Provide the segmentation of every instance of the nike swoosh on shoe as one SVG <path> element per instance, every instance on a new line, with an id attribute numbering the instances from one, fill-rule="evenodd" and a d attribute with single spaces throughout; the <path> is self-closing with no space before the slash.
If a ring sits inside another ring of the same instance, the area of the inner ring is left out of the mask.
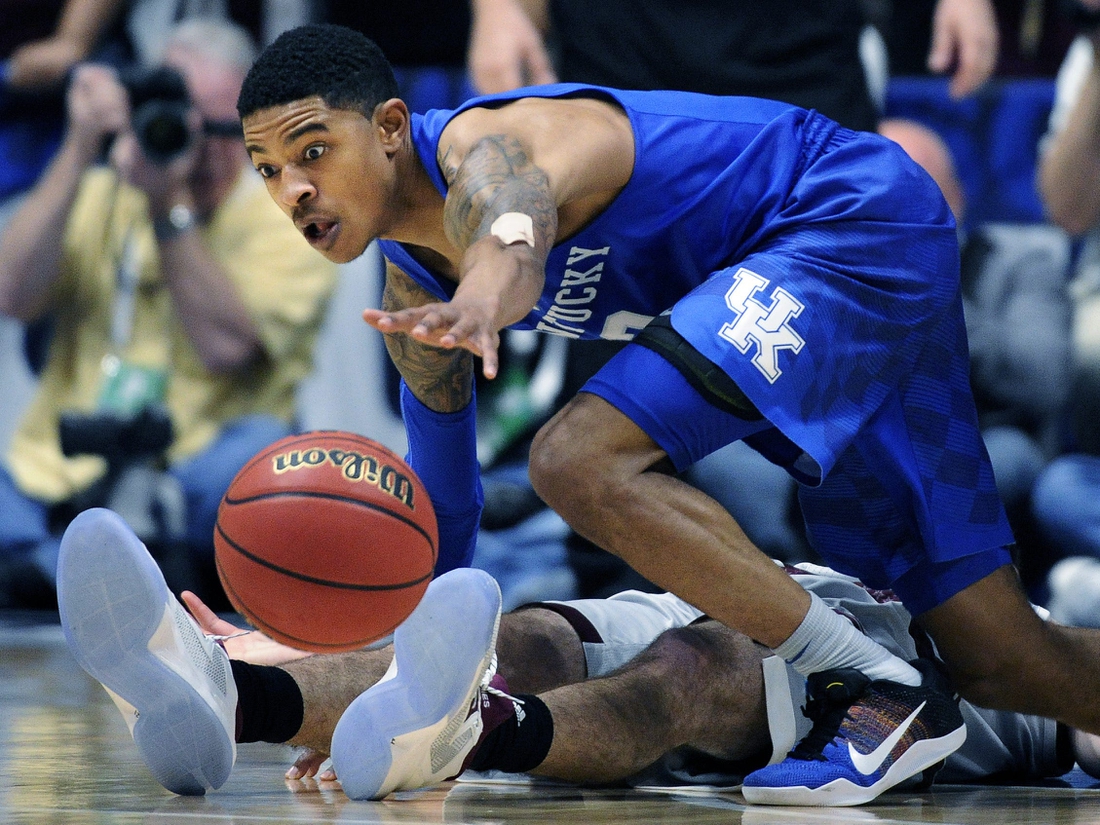
<path id="1" fill-rule="evenodd" d="M 869 776 L 875 773 L 883 764 L 897 744 L 906 733 L 913 722 L 928 702 L 922 702 L 904 721 L 900 726 L 896 729 L 872 751 L 866 754 L 861 753 L 848 741 L 849 757 L 855 769 L 865 776 Z"/>

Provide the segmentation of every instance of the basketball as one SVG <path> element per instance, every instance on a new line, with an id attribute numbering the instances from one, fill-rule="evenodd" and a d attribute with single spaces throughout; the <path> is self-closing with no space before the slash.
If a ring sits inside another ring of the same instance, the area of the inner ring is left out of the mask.
<path id="1" fill-rule="evenodd" d="M 336 652 L 357 649 L 389 635 L 415 608 L 433 576 L 438 546 L 437 517 L 421 481 L 399 456 L 371 439 L 343 431 L 315 431 L 280 439 L 253 457 L 236 475 L 220 503 L 214 535 L 216 569 L 229 601 L 253 626 L 281 643 L 310 652 Z"/>

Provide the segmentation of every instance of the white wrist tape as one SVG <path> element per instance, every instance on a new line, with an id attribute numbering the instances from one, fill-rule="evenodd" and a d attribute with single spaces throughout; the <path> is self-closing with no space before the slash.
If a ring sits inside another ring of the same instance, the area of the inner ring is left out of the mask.
<path id="1" fill-rule="evenodd" d="M 497 237 L 505 246 L 520 242 L 525 243 L 534 248 L 533 221 L 529 215 L 516 212 L 509 212 L 501 215 L 493 222 L 490 228 L 491 235 Z"/>

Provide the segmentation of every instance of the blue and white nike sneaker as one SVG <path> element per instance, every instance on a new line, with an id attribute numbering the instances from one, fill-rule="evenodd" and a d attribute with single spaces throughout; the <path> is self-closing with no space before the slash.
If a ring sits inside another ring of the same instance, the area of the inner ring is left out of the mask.
<path id="1" fill-rule="evenodd" d="M 873 681 L 855 669 L 839 669 L 810 675 L 808 682 L 808 702 L 804 714 L 814 722 L 810 731 L 782 761 L 753 772 L 745 778 L 742 793 L 749 804 L 808 806 L 849 806 L 867 803 L 887 790 L 923 773 L 925 781 L 967 738 L 957 699 L 937 665 L 925 659 L 911 662 L 922 673 L 923 683 L 915 687 L 885 680 Z"/>
<path id="2" fill-rule="evenodd" d="M 60 619 L 67 645 L 82 668 L 102 684 L 121 712 L 147 766 L 162 786 L 177 794 L 198 795 L 223 786 L 234 766 L 237 692 L 227 654 L 214 638 L 206 636 L 169 589 L 156 562 L 123 519 L 111 510 L 96 508 L 81 512 L 69 525 L 61 542 L 57 580 Z"/>

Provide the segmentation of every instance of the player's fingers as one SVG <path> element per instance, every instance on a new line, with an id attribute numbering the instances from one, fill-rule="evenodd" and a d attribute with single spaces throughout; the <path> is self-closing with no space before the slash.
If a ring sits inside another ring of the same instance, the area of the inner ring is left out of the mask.
<path id="1" fill-rule="evenodd" d="M 285 775 L 287 779 L 297 779 L 316 776 L 323 763 L 328 759 L 328 755 L 311 749 L 307 749 L 297 757 L 294 763 L 287 771 Z"/>
<path id="2" fill-rule="evenodd" d="M 499 357 L 498 353 L 499 343 L 499 335 L 495 333 L 483 333 L 475 337 L 476 349 L 469 348 L 481 357 L 483 375 L 490 380 L 497 376 L 499 365 Z"/>
<path id="3" fill-rule="evenodd" d="M 189 591 L 182 591 L 181 599 L 204 633 L 212 635 L 230 635 L 238 632 L 239 628 L 227 621 L 222 619 L 195 594 Z"/>
<path id="4" fill-rule="evenodd" d="M 370 325 L 383 332 L 410 332 L 420 320 L 422 308 L 401 310 L 397 312 L 390 312 L 374 309 L 364 309 L 362 315 L 363 319 Z"/>
<path id="5" fill-rule="evenodd" d="M 412 329 L 413 336 L 424 340 L 436 340 L 453 326 L 453 319 L 446 318 L 443 312 L 430 310 L 423 313 L 418 319 Z"/>

